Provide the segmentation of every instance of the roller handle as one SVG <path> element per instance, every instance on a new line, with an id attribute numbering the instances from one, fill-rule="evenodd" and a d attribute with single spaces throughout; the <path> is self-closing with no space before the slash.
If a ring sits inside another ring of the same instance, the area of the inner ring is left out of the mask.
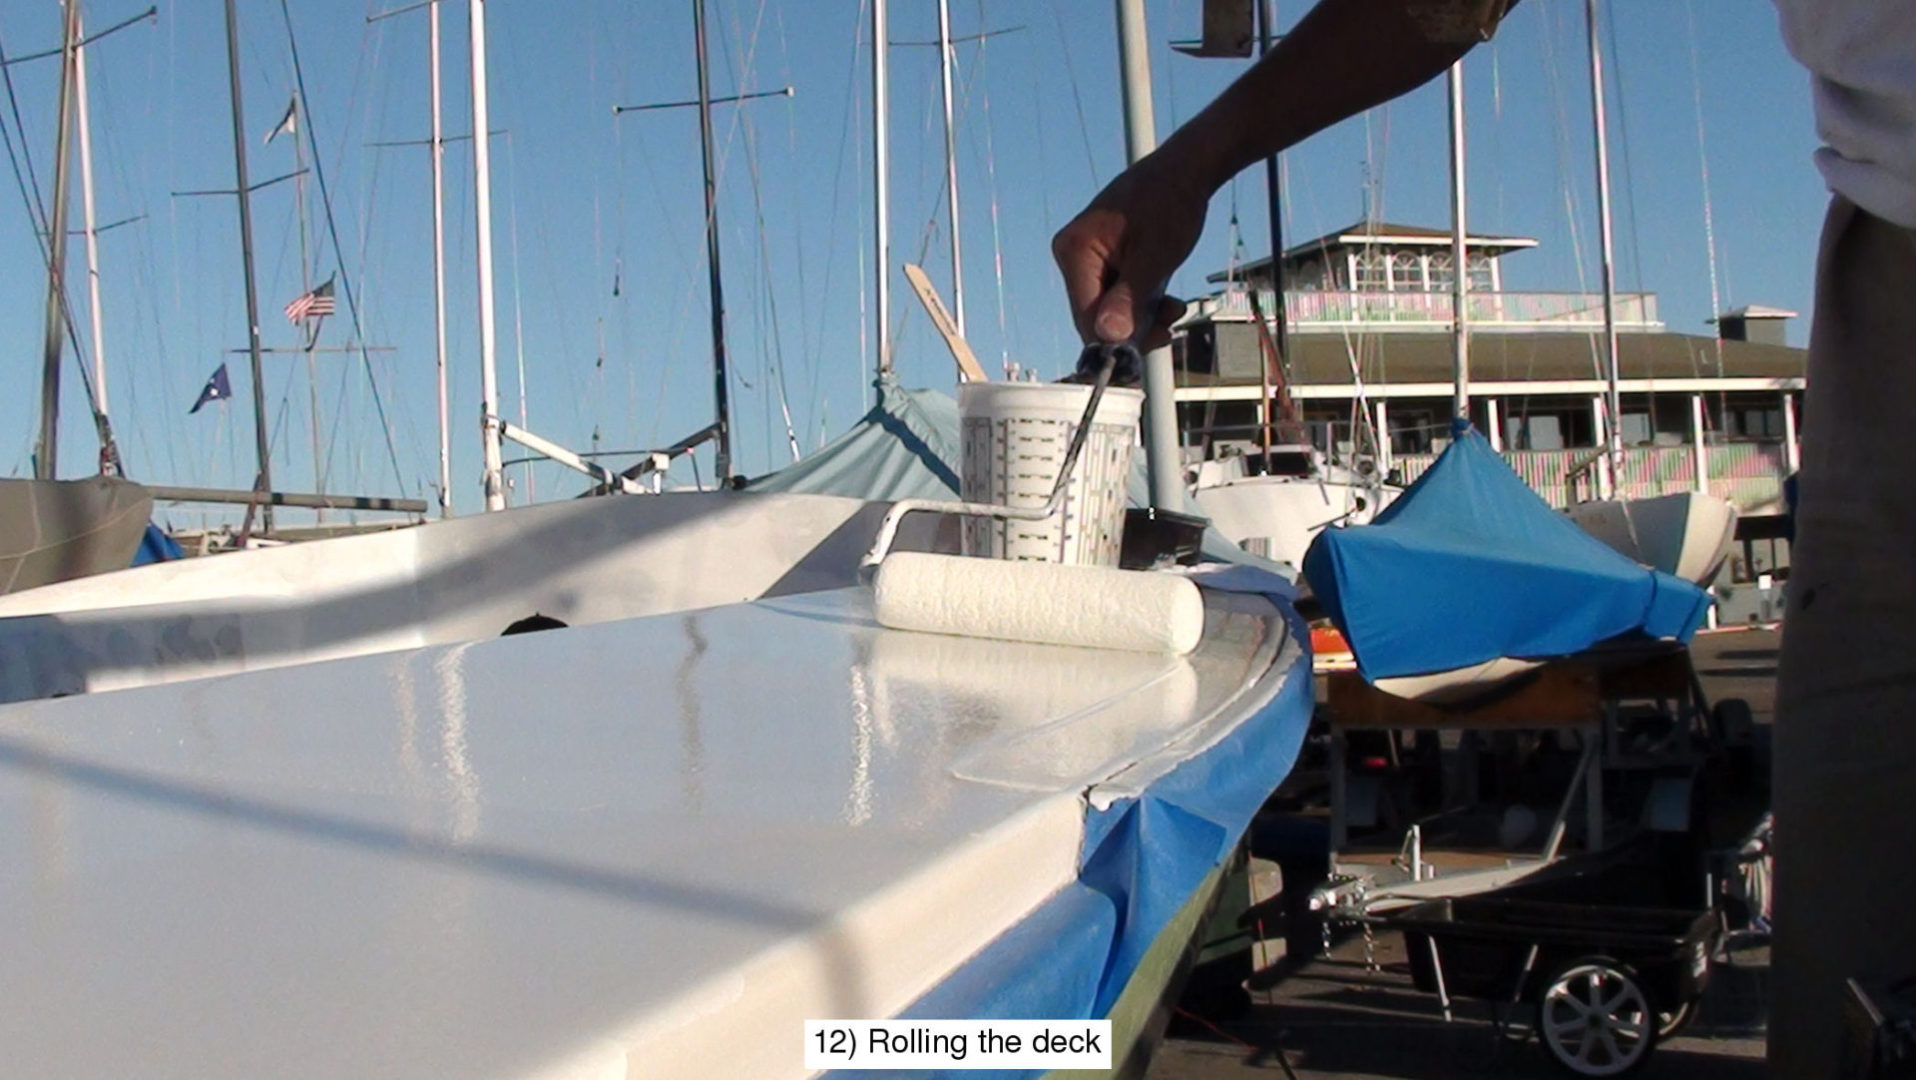
<path id="1" fill-rule="evenodd" d="M 1091 375 L 1091 390 L 1085 411 L 1068 447 L 1047 506 L 1056 508 L 1061 501 L 1088 436 L 1102 396 L 1122 365 L 1142 371 L 1142 359 L 1135 347 L 1128 343 L 1113 344 L 1095 343 L 1086 347 L 1078 360 L 1077 373 L 1080 377 Z"/>

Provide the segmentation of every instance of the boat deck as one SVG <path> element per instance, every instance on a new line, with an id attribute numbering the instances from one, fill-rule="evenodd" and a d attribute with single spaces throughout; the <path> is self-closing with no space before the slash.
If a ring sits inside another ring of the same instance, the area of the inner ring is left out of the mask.
<path id="1" fill-rule="evenodd" d="M 1309 677 L 1276 607 L 1257 597 L 1208 592 L 1205 642 L 1187 659 L 883 631 L 870 621 L 864 590 L 849 590 L 0 707 L 0 906 L 7 963 L 0 966 L 0 1042 L 19 1075 L 185 1077 L 626 1077 L 802 1075 L 798 1022 L 808 1017 L 894 1015 L 1076 876 L 1087 808 L 1135 794 L 1246 721 L 1285 679 Z"/>

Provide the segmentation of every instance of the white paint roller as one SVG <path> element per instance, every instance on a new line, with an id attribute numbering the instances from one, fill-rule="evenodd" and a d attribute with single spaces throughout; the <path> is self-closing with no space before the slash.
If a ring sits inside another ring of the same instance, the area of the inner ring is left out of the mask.
<path id="1" fill-rule="evenodd" d="M 900 520 L 910 512 L 933 511 L 1033 521 L 1045 520 L 1062 511 L 1068 483 L 1102 396 L 1121 360 L 1142 366 L 1134 347 L 1108 345 L 1089 347 L 1078 369 L 1096 372 L 1086 409 L 1069 445 L 1049 501 L 1040 508 L 908 499 L 893 504 L 863 565 L 874 569 L 874 611 L 881 625 L 895 629 L 1037 643 L 1177 654 L 1191 653 L 1201 638 L 1205 613 L 1198 588 L 1187 579 L 1170 574 L 1092 566 L 912 553 L 888 554 Z"/>
<path id="2" fill-rule="evenodd" d="M 1187 655 L 1200 642 L 1205 610 L 1198 588 L 1185 577 L 1167 573 L 906 552 L 889 554 L 874 577 L 875 613 L 881 625 L 894 629 L 1039 643 Z"/>

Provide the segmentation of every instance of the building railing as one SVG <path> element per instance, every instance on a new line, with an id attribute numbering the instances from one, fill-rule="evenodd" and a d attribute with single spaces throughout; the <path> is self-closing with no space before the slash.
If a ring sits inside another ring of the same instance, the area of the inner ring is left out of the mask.
<path id="1" fill-rule="evenodd" d="M 1709 492 L 1729 502 L 1743 514 L 1780 513 L 1783 480 L 1788 475 L 1787 456 L 1782 440 L 1753 440 L 1710 444 L 1705 448 Z M 1625 447 L 1618 480 L 1619 494 L 1625 498 L 1643 498 L 1695 490 L 1696 458 L 1693 446 Z M 1571 473 L 1591 457 L 1591 447 L 1558 450 L 1506 451 L 1502 456 L 1526 483 L 1552 506 L 1561 509 L 1591 495 L 1587 484 L 1573 483 Z M 1390 468 L 1408 486 L 1436 461 L 1437 453 L 1393 454 Z"/>
<path id="2" fill-rule="evenodd" d="M 1295 291 L 1286 296 L 1287 318 L 1292 329 L 1301 332 L 1359 329 L 1431 330 L 1449 328 L 1453 314 L 1452 295 L 1446 292 L 1341 291 Z M 1467 292 L 1466 313 L 1471 324 L 1486 328 L 1589 331 L 1603 326 L 1603 299 L 1601 293 L 1513 292 Z M 1619 293 L 1616 297 L 1616 321 L 1619 328 L 1638 331 L 1662 329 L 1655 293 Z M 1199 311 L 1221 319 L 1249 319 L 1253 314 L 1246 290 L 1228 290 L 1207 301 Z M 1275 312 L 1275 294 L 1260 289 L 1259 306 L 1267 316 Z"/>

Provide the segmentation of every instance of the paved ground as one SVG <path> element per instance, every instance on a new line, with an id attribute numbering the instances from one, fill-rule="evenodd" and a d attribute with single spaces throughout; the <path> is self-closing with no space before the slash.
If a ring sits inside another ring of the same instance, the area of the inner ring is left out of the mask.
<path id="1" fill-rule="evenodd" d="M 1270 986 L 1255 986 L 1249 1015 L 1228 1022 L 1182 1016 L 1146 1075 L 1149 1080 L 1227 1080 L 1293 1076 L 1306 1080 L 1344 1080 L 1563 1076 L 1535 1041 L 1499 1044 L 1493 1034 L 1487 1009 L 1461 1001 L 1456 1022 L 1445 1024 L 1434 997 L 1413 990 L 1398 939 L 1391 934 L 1375 941 L 1368 965 L 1364 943 L 1357 938 Z M 1740 948 L 1716 970 L 1695 1022 L 1656 1051 L 1640 1076 L 1731 1080 L 1762 1077 L 1769 976 L 1767 947 Z M 1745 697 L 1760 725 L 1768 725 L 1773 704 L 1778 633 L 1757 629 L 1700 636 L 1691 653 L 1710 698 Z"/>

